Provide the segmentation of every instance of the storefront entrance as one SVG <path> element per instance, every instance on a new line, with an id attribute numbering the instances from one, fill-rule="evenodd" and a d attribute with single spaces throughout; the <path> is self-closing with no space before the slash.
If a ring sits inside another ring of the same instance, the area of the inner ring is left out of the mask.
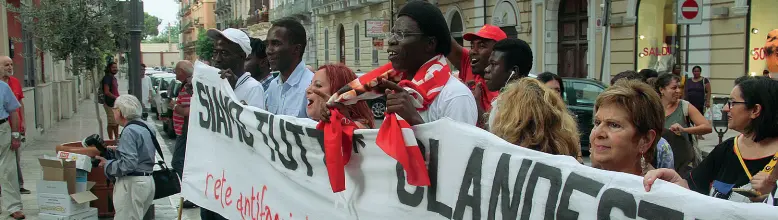
<path id="1" fill-rule="evenodd" d="M 674 64 L 680 63 L 680 55 L 679 51 L 680 39 L 678 35 L 679 27 L 676 23 L 675 9 L 676 5 L 676 0 L 644 0 L 638 2 L 638 10 L 636 49 L 637 62 L 636 69 L 638 71 L 644 69 L 653 69 L 660 73 L 665 72 L 670 72 Z"/>

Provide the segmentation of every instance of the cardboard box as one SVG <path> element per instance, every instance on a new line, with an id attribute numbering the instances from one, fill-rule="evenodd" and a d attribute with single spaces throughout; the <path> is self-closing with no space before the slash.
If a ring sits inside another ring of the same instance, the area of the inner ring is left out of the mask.
<path id="1" fill-rule="evenodd" d="M 91 158 L 90 156 L 80 154 L 63 151 L 59 151 L 57 154 L 57 158 L 62 159 L 64 159 L 68 161 L 75 161 L 75 167 L 78 169 L 83 170 L 87 172 L 91 172 L 92 167 Z"/>
<path id="2" fill-rule="evenodd" d="M 85 209 L 78 213 L 69 216 L 57 215 L 47 214 L 43 213 L 39 214 L 38 219 L 43 220 L 98 220 L 98 209 L 96 208 L 87 208 L 89 209 Z"/>
<path id="3" fill-rule="evenodd" d="M 75 161 L 55 160 L 39 158 L 39 162 L 43 170 L 43 180 L 37 183 L 37 197 L 40 213 L 68 216 L 78 213 L 83 210 L 88 208 L 89 202 L 97 199 L 97 197 L 89 191 L 94 184 L 88 181 L 83 189 L 76 190 L 76 176 Z"/>

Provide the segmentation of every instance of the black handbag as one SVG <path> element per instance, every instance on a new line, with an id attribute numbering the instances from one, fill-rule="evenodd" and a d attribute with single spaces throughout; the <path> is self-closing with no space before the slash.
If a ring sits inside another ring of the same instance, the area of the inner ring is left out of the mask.
<path id="1" fill-rule="evenodd" d="M 163 160 L 157 162 L 161 169 L 159 170 L 153 171 L 152 175 L 154 180 L 155 188 L 155 192 L 154 199 L 165 198 L 175 194 L 180 193 L 181 189 L 179 178 L 177 174 L 174 170 L 167 167 L 164 161 L 164 156 L 162 153 L 160 145 L 156 138 L 154 134 L 146 124 L 140 121 L 134 120 L 127 123 L 141 126 L 147 129 L 152 136 L 152 140 L 157 152 Z"/>

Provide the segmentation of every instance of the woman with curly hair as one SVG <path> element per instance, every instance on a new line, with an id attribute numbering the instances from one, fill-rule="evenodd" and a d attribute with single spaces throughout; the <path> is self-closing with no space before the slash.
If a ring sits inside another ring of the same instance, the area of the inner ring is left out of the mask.
<path id="1" fill-rule="evenodd" d="M 568 112 L 566 105 L 556 91 L 552 90 L 536 79 L 528 78 L 522 78 L 516 82 L 509 84 L 499 97 L 495 104 L 501 107 L 498 111 L 494 112 L 493 120 L 490 124 L 490 132 L 513 144 L 551 154 L 578 157 L 580 153 L 580 138 L 576 122 Z"/>
<path id="2" fill-rule="evenodd" d="M 329 98 L 338 90 L 357 78 L 356 74 L 349 68 L 343 64 L 327 64 L 320 67 L 315 73 L 311 83 L 306 92 L 306 97 L 308 100 L 307 113 L 310 118 L 316 121 L 328 120 L 330 114 L 326 104 Z M 355 122 L 359 128 L 375 128 L 375 121 L 372 112 L 365 101 L 360 101 L 355 104 L 346 106 L 338 105 L 339 111 L 347 118 Z"/>

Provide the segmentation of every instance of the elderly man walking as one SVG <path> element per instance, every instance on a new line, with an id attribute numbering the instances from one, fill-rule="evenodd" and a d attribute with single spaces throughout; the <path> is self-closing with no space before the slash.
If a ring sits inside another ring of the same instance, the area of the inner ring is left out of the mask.
<path id="1" fill-rule="evenodd" d="M 113 202 L 116 212 L 114 219 L 142 219 L 152 203 L 155 191 L 155 186 L 152 174 L 156 158 L 155 146 L 156 134 L 141 120 L 142 112 L 142 105 L 136 97 L 131 95 L 122 95 L 116 98 L 112 111 L 116 121 L 124 127 L 119 137 L 118 147 L 113 147 L 111 151 L 115 157 L 111 158 L 95 157 L 101 161 L 99 166 L 104 168 L 105 175 L 110 179 L 115 179 L 115 183 L 113 195 Z"/>
<path id="2" fill-rule="evenodd" d="M 14 219 L 24 219 L 25 215 L 22 211 L 22 207 L 19 182 L 18 178 L 19 174 L 17 168 L 17 157 L 15 152 L 21 145 L 20 120 L 19 115 L 16 111 L 21 105 L 8 84 L 4 81 L 0 81 L 0 103 L 2 103 L 2 108 L 0 108 L 0 187 L 2 191 L 2 197 L 0 201 L 4 209 L 11 213 L 10 217 Z M 5 64 L 6 60 L 1 62 Z M 18 126 L 11 126 L 11 124 L 16 125 Z"/>

